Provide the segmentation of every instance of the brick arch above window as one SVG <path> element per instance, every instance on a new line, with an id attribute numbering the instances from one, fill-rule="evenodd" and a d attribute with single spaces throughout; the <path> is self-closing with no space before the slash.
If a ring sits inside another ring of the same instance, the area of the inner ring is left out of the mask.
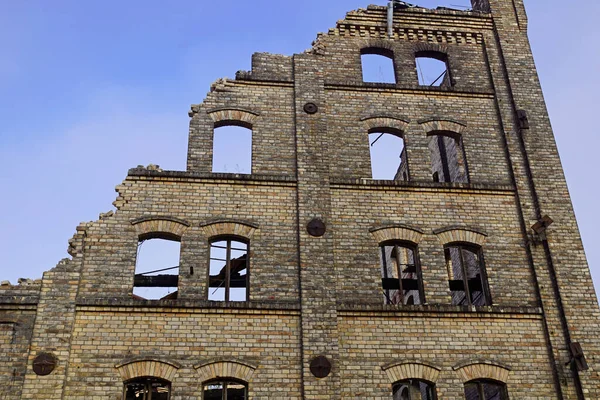
<path id="1" fill-rule="evenodd" d="M 220 359 L 198 364 L 194 366 L 198 373 L 200 378 L 200 382 L 204 382 L 220 378 L 234 378 L 249 383 L 251 380 L 255 370 L 259 366 L 244 361 L 225 359 Z"/>
<path id="2" fill-rule="evenodd" d="M 127 381 L 135 378 L 148 376 L 160 378 L 170 382 L 172 381 L 177 371 L 181 366 L 174 362 L 153 358 L 144 358 L 142 359 L 128 360 L 116 365 L 115 367 L 121 376 L 123 381 Z"/>
<path id="3" fill-rule="evenodd" d="M 419 244 L 424 232 L 417 228 L 402 224 L 391 224 L 371 228 L 369 231 L 377 243 L 381 243 L 394 240 L 410 242 L 415 244 Z"/>
<path id="4" fill-rule="evenodd" d="M 438 367 L 430 363 L 418 360 L 406 360 L 388 364 L 381 367 L 388 377 L 390 383 L 411 379 L 417 379 L 433 383 L 437 381 L 441 368 Z"/>
<path id="5" fill-rule="evenodd" d="M 449 50 L 447 45 L 440 44 L 427 42 L 417 42 L 414 46 L 414 53 L 439 53 L 447 55 Z"/>
<path id="6" fill-rule="evenodd" d="M 236 236 L 248 239 L 252 239 L 259 227 L 257 224 L 248 221 L 228 220 L 218 220 L 214 221 L 210 221 L 200 225 L 207 238 L 211 238 L 221 236 Z"/>
<path id="7" fill-rule="evenodd" d="M 419 120 L 418 122 L 426 133 L 439 132 L 452 132 L 458 134 L 462 134 L 466 131 L 467 125 L 461 122 L 452 119 L 444 118 L 428 118 L 430 119 Z"/>
<path id="8" fill-rule="evenodd" d="M 179 240 L 181 239 L 185 232 L 191 225 L 189 222 L 179 218 L 171 216 L 143 216 L 138 218 L 130 220 L 131 224 L 135 226 L 136 232 L 141 239 L 160 238 L 165 238 Z"/>
<path id="9" fill-rule="evenodd" d="M 435 230 L 433 232 L 438 238 L 442 245 L 446 245 L 450 243 L 460 242 L 465 243 L 470 243 L 483 246 L 487 238 L 487 234 L 477 229 L 469 227 L 448 227 Z"/>
<path id="10" fill-rule="evenodd" d="M 475 380 L 482 379 L 488 379 L 500 382 L 507 383 L 510 375 L 511 369 L 509 366 L 499 362 L 491 360 L 468 360 L 458 364 L 453 367 L 460 379 L 465 383 Z"/>
<path id="11" fill-rule="evenodd" d="M 371 115 L 360 119 L 364 126 L 366 131 L 372 131 L 376 129 L 381 129 L 385 130 L 390 128 L 397 131 L 402 132 L 406 131 L 409 123 L 408 119 L 383 115 Z"/>
<path id="12" fill-rule="evenodd" d="M 388 53 L 389 54 L 393 54 L 394 47 L 392 39 L 390 40 L 371 38 L 373 39 L 367 39 L 361 42 L 360 45 L 361 53 L 366 54 L 376 54 L 378 49 L 382 52 Z"/>
<path id="13" fill-rule="evenodd" d="M 215 127 L 226 125 L 239 125 L 250 129 L 260 114 L 254 111 L 242 108 L 232 107 L 228 108 L 217 108 L 206 111 L 215 124 Z"/>

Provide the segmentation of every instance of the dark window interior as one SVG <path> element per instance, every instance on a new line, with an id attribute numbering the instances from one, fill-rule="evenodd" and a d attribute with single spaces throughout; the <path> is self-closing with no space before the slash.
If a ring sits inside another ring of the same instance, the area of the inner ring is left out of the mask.
<path id="1" fill-rule="evenodd" d="M 467 305 L 482 306 L 491 304 L 483 260 L 482 253 L 480 249 L 468 245 L 454 244 L 445 248 L 445 254 L 449 276 L 449 285 L 451 293 L 453 305 Z"/>
<path id="2" fill-rule="evenodd" d="M 508 400 L 508 396 L 506 387 L 503 383 L 484 380 L 480 380 L 467 383 L 464 388 L 466 400 Z"/>
<path id="3" fill-rule="evenodd" d="M 399 242 L 388 242 L 380 246 L 380 262 L 382 274 L 382 286 L 385 304 L 402 304 L 407 305 L 422 304 L 424 300 L 422 284 L 421 271 L 416 247 L 410 244 Z"/>
<path id="4" fill-rule="evenodd" d="M 393 400 L 436 400 L 435 385 L 426 381 L 415 379 L 408 379 L 410 380 L 399 381 L 393 385 Z"/>
<path id="5" fill-rule="evenodd" d="M 448 133 L 437 133 L 429 135 L 429 142 L 428 146 L 430 150 L 432 170 L 432 177 L 434 182 L 447 182 L 468 183 L 468 177 L 467 170 L 461 137 L 457 134 L 452 135 Z"/>
<path id="6" fill-rule="evenodd" d="M 124 400 L 170 400 L 170 394 L 171 386 L 169 382 L 155 377 L 142 377 L 144 378 L 139 378 L 129 381 L 124 384 Z"/>

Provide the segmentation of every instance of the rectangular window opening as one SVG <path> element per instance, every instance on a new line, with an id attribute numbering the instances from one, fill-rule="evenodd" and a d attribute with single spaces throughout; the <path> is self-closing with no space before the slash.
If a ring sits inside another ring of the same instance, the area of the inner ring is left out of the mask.
<path id="1" fill-rule="evenodd" d="M 237 241 L 233 239 L 222 239 L 224 240 L 213 241 L 210 246 L 208 300 L 215 301 L 248 301 L 248 245 L 243 242 Z"/>
<path id="2" fill-rule="evenodd" d="M 213 140 L 213 149 L 212 172 L 219 173 L 252 174 L 252 131 L 251 129 L 235 125 L 226 125 L 214 129 Z"/>
<path id="3" fill-rule="evenodd" d="M 430 150 L 432 174 L 432 178 L 434 182 L 443 182 L 450 183 L 454 182 L 461 183 L 468 183 L 467 171 L 462 142 L 460 137 L 454 137 L 441 133 L 430 135 L 428 146 Z"/>
<path id="4" fill-rule="evenodd" d="M 421 276 L 420 266 L 415 249 L 399 244 L 392 243 L 380 246 L 380 261 L 382 276 L 382 286 L 384 298 L 384 304 L 389 304 L 396 305 L 400 304 L 407 305 L 414 305 L 423 303 Z"/>
<path id="5" fill-rule="evenodd" d="M 396 83 L 394 63 L 393 58 L 378 54 L 369 53 L 367 54 L 362 54 L 361 59 L 363 79 L 363 82 L 372 83 L 387 83 L 394 84 Z"/>
<path id="6" fill-rule="evenodd" d="M 400 135 L 380 132 L 369 133 L 370 155 L 372 175 L 372 179 L 403 181 L 408 181 L 408 165 L 404 140 Z"/>
<path id="7" fill-rule="evenodd" d="M 140 241 L 138 247 L 138 251 L 136 262 L 133 293 L 136 297 L 149 300 L 166 299 L 176 299 L 177 297 L 179 274 L 180 242 L 166 239 L 153 238 Z"/>
<path id="8" fill-rule="evenodd" d="M 446 87 L 451 85 L 447 61 L 441 59 L 445 56 L 440 53 L 439 58 L 435 57 L 423 56 L 418 56 L 415 58 L 419 85 L 423 86 L 438 87 Z"/>

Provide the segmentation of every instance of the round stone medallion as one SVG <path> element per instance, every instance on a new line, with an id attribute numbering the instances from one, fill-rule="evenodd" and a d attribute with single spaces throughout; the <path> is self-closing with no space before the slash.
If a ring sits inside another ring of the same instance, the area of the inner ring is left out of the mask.
<path id="1" fill-rule="evenodd" d="M 330 373 L 332 367 L 330 361 L 324 356 L 317 356 L 311 360 L 310 365 L 310 370 L 313 375 L 318 378 L 323 378 L 327 377 Z"/>
<path id="2" fill-rule="evenodd" d="M 304 105 L 304 111 L 309 114 L 314 114 L 318 112 L 318 107 L 315 103 L 309 102 Z"/>
<path id="3" fill-rule="evenodd" d="M 33 361 L 33 371 L 38 375 L 42 376 L 50 374 L 55 368 L 57 363 L 57 360 L 55 356 L 49 353 L 39 353 Z"/>
<path id="4" fill-rule="evenodd" d="M 316 237 L 320 237 L 324 235 L 326 231 L 326 227 L 324 222 L 321 219 L 317 218 L 313 218 L 307 225 L 307 232 L 312 236 Z"/>

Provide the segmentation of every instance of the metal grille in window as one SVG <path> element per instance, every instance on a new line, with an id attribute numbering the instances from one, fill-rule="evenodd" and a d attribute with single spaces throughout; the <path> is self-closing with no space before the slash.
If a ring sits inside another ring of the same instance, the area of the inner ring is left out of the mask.
<path id="1" fill-rule="evenodd" d="M 247 400 L 247 386 L 244 382 L 230 381 L 215 381 L 204 384 L 203 400 Z"/>
<path id="2" fill-rule="evenodd" d="M 410 379 L 397 382 L 393 386 L 393 400 L 436 400 L 435 384 L 417 379 Z"/>
<path id="3" fill-rule="evenodd" d="M 385 304 L 394 304 L 415 305 L 424 303 L 424 296 L 422 282 L 421 270 L 416 247 L 410 244 L 399 242 L 390 242 L 380 245 L 380 262 L 382 274 L 382 286 Z"/>
<path id="4" fill-rule="evenodd" d="M 466 400 L 508 400 L 508 396 L 506 387 L 503 383 L 491 381 L 480 380 L 467 383 L 464 388 Z"/>
<path id="5" fill-rule="evenodd" d="M 209 278 L 208 299 L 214 301 L 248 301 L 249 268 L 248 249 L 248 244 L 239 240 L 228 238 L 212 241 L 210 247 L 210 263 Z"/>
<path id="6" fill-rule="evenodd" d="M 124 400 L 169 400 L 170 396 L 171 386 L 169 382 L 158 378 L 150 377 L 142 377 L 144 378 L 139 378 L 129 381 L 124 384 Z"/>
<path id="7" fill-rule="evenodd" d="M 491 304 L 484 264 L 483 255 L 480 249 L 468 245 L 454 244 L 445 248 L 445 254 L 449 276 L 449 285 L 451 293 L 453 305 L 467 305 L 482 306 Z"/>

